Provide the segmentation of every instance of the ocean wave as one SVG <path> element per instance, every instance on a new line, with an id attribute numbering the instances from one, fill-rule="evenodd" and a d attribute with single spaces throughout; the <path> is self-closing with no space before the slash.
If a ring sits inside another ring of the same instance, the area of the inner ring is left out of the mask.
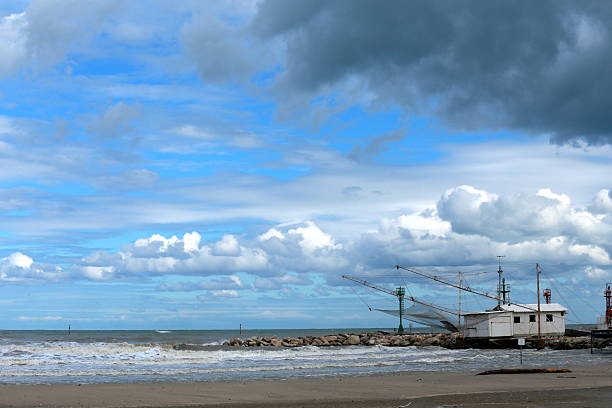
<path id="1" fill-rule="evenodd" d="M 437 347 L 404 347 L 370 346 L 322 347 L 310 346 L 291 348 L 261 347 L 257 348 L 238 348 L 202 344 L 165 342 L 153 343 L 102 342 L 86 343 L 61 341 L 20 344 L 4 344 L 0 346 L 0 382 L 9 383 L 76 382 L 85 377 L 91 382 L 124 381 L 172 381 L 218 379 L 285 378 L 297 376 L 312 376 L 341 375 L 353 373 L 386 373 L 403 371 L 454 370 L 471 370 L 491 367 L 500 363 L 511 364 L 517 359 L 517 350 L 480 350 L 472 349 L 454 350 Z M 578 350 L 570 352 L 566 351 L 524 352 L 525 359 L 530 365 L 547 364 L 567 364 L 567 360 L 587 363 L 599 357 Z"/>
<path id="2" fill-rule="evenodd" d="M 234 366 L 254 364 L 265 366 L 281 361 L 292 361 L 297 360 L 305 362 L 322 361 L 376 361 L 385 359 L 392 360 L 414 360 L 427 357 L 436 358 L 446 357 L 452 359 L 454 355 L 461 359 L 462 351 L 437 348 L 419 349 L 411 347 L 395 348 L 382 346 L 370 347 L 354 347 L 320 348 L 312 346 L 287 349 L 269 348 L 224 349 L 219 346 L 156 344 L 106 343 L 88 343 L 50 343 L 14 346 L 16 348 L 4 347 L 0 352 L 0 366 L 8 366 L 16 364 L 23 364 L 33 366 L 53 365 L 70 363 L 77 364 L 120 365 L 128 363 L 135 365 L 144 365 L 154 363 L 162 365 L 183 364 L 224 364 Z"/>

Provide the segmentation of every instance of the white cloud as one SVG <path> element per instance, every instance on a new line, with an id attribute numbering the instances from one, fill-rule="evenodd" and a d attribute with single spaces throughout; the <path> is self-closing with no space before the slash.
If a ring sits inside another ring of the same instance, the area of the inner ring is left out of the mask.
<path id="1" fill-rule="evenodd" d="M 154 234 L 148 238 L 137 239 L 132 245 L 127 247 L 125 252 L 132 257 L 139 258 L 161 257 L 166 256 L 178 258 L 186 258 L 190 257 L 190 253 L 194 253 L 198 251 L 201 238 L 200 234 L 195 232 L 183 234 L 182 240 L 175 236 L 167 238 L 159 234 Z"/>
<path id="2" fill-rule="evenodd" d="M 476 234 L 489 237 L 499 242 L 515 242 L 532 238 L 565 235 L 593 243 L 604 243 L 608 241 L 607 235 L 612 231 L 611 225 L 602 222 L 602 218 L 582 209 L 572 208 L 570 199 L 567 195 L 554 193 L 549 189 L 540 189 L 535 195 L 517 194 L 497 197 L 461 187 L 447 192 L 437 204 L 439 216 L 450 223 L 454 232 L 465 234 Z"/>
<path id="3" fill-rule="evenodd" d="M 235 290 L 243 288 L 243 284 L 239 276 L 232 275 L 227 277 L 222 277 L 210 280 L 205 280 L 198 282 L 164 282 L 158 286 L 158 290 L 163 291 L 190 291 L 213 290 Z"/>
<path id="4" fill-rule="evenodd" d="M 132 244 L 126 246 L 116 254 L 97 252 L 82 259 L 81 269 L 85 277 L 92 279 L 96 278 L 96 273 L 83 268 L 90 266 L 103 267 L 112 267 L 117 278 L 121 277 L 153 275 L 193 275 L 200 276 L 232 274 L 237 272 L 266 273 L 268 265 L 267 253 L 258 248 L 240 248 L 235 237 L 227 234 L 221 241 L 207 245 L 200 245 L 201 235 L 196 232 L 183 234 L 182 240 L 175 236 L 167 238 L 159 234 L 154 234 L 147 238 L 138 239 Z"/>
<path id="5" fill-rule="evenodd" d="M 299 245 L 306 253 L 312 253 L 316 250 L 325 248 L 332 249 L 342 249 L 342 244 L 336 244 L 330 235 L 323 232 L 312 222 L 307 222 L 305 227 L 300 227 L 288 230 L 288 234 L 296 236 L 300 236 Z"/>
<path id="6" fill-rule="evenodd" d="M 313 283 L 307 276 L 307 274 L 298 275 L 292 274 L 285 274 L 285 275 L 274 277 L 259 278 L 254 281 L 252 285 L 253 289 L 257 291 L 262 291 L 275 290 L 286 289 L 290 285 L 296 285 L 300 286 L 305 285 L 309 285 Z"/>
<path id="7" fill-rule="evenodd" d="M 0 280 L 17 282 L 22 281 L 59 281 L 67 278 L 70 275 L 60 267 L 56 266 L 36 263 L 31 257 L 20 252 L 15 252 L 7 257 L 0 259 Z"/>
<path id="8" fill-rule="evenodd" d="M 44 69 L 62 60 L 71 49 L 88 41 L 94 33 L 100 29 L 103 22 L 114 10 L 118 2 L 114 0 L 95 0 L 84 2 L 77 0 L 34 0 L 24 12 L 11 14 L 0 19 L 0 46 L 3 51 L 0 61 L 0 76 L 7 76 L 25 68 Z"/>
<path id="9" fill-rule="evenodd" d="M 4 259 L 11 265 L 22 268 L 27 269 L 33 264 L 33 259 L 30 257 L 19 252 L 17 252 L 12 254 L 8 257 Z"/>
<path id="10" fill-rule="evenodd" d="M 443 237 L 447 235 L 451 232 L 451 225 L 449 222 L 441 220 L 436 214 L 428 211 L 424 211 L 426 212 L 399 216 L 396 223 L 397 226 L 408 231 L 416 238 L 427 235 Z M 384 229 L 385 220 L 380 224 L 382 224 Z"/>
<path id="11" fill-rule="evenodd" d="M 215 138 L 209 131 L 193 125 L 184 125 L 174 129 L 173 132 L 180 136 L 196 139 L 205 140 L 214 140 Z"/>
<path id="12" fill-rule="evenodd" d="M 25 13 L 7 15 L 0 19 L 0 47 L 3 51 L 0 57 L 0 76 L 7 76 L 14 72 L 25 62 L 27 53 L 27 33 L 28 23 L 25 17 Z"/>
<path id="13" fill-rule="evenodd" d="M 19 316 L 18 319 L 21 320 L 25 320 L 32 321 L 30 320 L 37 321 L 41 321 L 39 320 L 46 321 L 63 320 L 66 318 L 59 316 L 45 316 L 41 317 L 23 316 Z"/>
<path id="14" fill-rule="evenodd" d="M 264 240 L 268 240 L 272 238 L 276 238 L 280 240 L 285 239 L 285 236 L 279 231 L 276 229 L 272 228 L 265 232 L 265 233 L 258 236 L 258 239 L 263 241 Z"/>
<path id="15" fill-rule="evenodd" d="M 223 236 L 221 240 L 215 243 L 212 247 L 212 254 L 216 256 L 239 256 L 241 252 L 240 246 L 235 236 L 228 234 Z"/>
<path id="16" fill-rule="evenodd" d="M 434 206 L 381 219 L 378 230 L 366 231 L 347 239 L 337 238 L 311 221 L 300 224 L 279 225 L 251 238 L 227 234 L 217 241 L 202 243 L 202 237 L 196 232 L 167 238 L 159 234 L 137 240 L 115 254 L 96 252 L 83 259 L 81 271 L 83 277 L 95 280 L 106 280 L 160 275 L 223 276 L 198 282 L 162 283 L 158 289 L 167 291 L 234 290 L 249 288 L 258 291 L 288 291 L 291 287 L 314 285 L 314 276 L 332 279 L 343 273 L 354 271 L 369 272 L 389 268 L 396 264 L 438 266 L 488 264 L 500 253 L 516 263 L 566 264 L 574 267 L 587 266 L 602 268 L 612 264 L 610 239 L 612 226 L 604 217 L 573 206 L 569 196 L 544 189 L 532 194 L 499 195 L 469 186 L 461 186 L 447 191 Z M 245 286 L 237 273 L 257 277 Z"/>
<path id="17" fill-rule="evenodd" d="M 606 279 L 610 277 L 610 272 L 601 268 L 592 266 L 588 266 L 584 268 L 584 273 L 588 279 L 596 281 L 598 281 Z"/>
<path id="18" fill-rule="evenodd" d="M 238 297 L 238 292 L 235 290 L 213 290 L 209 292 L 211 293 L 210 294 L 215 297 L 220 297 L 231 298 Z"/>
<path id="19" fill-rule="evenodd" d="M 603 189 L 599 191 L 594 199 L 592 204 L 589 209 L 593 212 L 597 214 L 607 214 L 612 215 L 612 190 Z"/>
<path id="20" fill-rule="evenodd" d="M 569 207 L 571 203 L 570 199 L 567 195 L 563 194 L 557 194 L 553 192 L 550 188 L 543 188 L 545 189 L 541 189 L 535 194 L 538 196 L 545 197 L 560 202 L 562 206 Z"/>
<path id="21" fill-rule="evenodd" d="M 114 266 L 81 266 L 81 271 L 86 278 L 97 281 L 106 281 L 110 280 L 115 277 L 116 270 Z"/>

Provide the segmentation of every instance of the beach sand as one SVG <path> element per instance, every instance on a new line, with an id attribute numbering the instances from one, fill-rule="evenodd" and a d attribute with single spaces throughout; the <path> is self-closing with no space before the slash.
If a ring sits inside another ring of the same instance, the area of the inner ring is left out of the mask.
<path id="1" fill-rule="evenodd" d="M 315 379 L 234 382 L 119 384 L 49 385 L 22 386 L 18 385 L 0 385 L 0 407 L 189 407 L 195 406 L 216 407 L 310 407 L 314 408 L 335 407 L 373 408 L 382 407 L 513 407 L 565 407 L 612 406 L 612 365 L 571 368 L 573 373 L 555 374 L 522 374 L 478 376 L 473 373 L 405 373 L 396 375 Z"/>

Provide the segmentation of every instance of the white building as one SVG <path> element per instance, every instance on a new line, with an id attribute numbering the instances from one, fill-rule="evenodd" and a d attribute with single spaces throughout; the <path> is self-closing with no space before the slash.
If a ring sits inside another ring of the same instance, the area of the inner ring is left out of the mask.
<path id="1" fill-rule="evenodd" d="M 501 305 L 492 310 L 479 313 L 469 313 L 464 315 L 464 337 L 483 338 L 516 337 L 533 337 L 538 335 L 537 310 L 537 304 L 526 304 L 522 305 Z M 554 304 L 541 304 L 541 336 L 560 336 L 565 334 L 565 316 L 567 309 L 561 305 L 553 303 Z"/>

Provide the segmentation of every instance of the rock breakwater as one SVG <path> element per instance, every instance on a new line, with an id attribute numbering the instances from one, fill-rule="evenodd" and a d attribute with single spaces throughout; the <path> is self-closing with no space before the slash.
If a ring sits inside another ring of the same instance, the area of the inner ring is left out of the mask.
<path id="1" fill-rule="evenodd" d="M 517 348 L 517 339 L 498 339 L 494 340 L 465 338 L 457 333 L 409 334 L 399 334 L 379 331 L 372 333 L 341 333 L 332 335 L 318 336 L 291 337 L 279 338 L 275 336 L 263 337 L 235 338 L 224 342 L 223 346 L 244 347 L 288 347 L 286 348 L 309 346 L 323 347 L 344 346 L 381 346 L 400 347 L 417 346 L 421 347 L 428 346 L 437 346 L 451 349 L 464 348 Z M 560 339 L 546 340 L 546 347 L 557 350 L 582 349 L 590 347 L 590 339 L 586 337 L 565 337 Z M 610 345 L 610 342 L 603 342 L 598 340 L 594 342 L 594 348 L 602 348 Z M 536 347 L 536 341 L 527 340 L 527 348 Z"/>
<path id="2" fill-rule="evenodd" d="M 461 338 L 456 334 L 448 334 L 444 333 L 432 334 L 398 334 L 383 332 L 378 332 L 374 333 L 341 333 L 333 335 L 277 338 L 276 336 L 267 337 L 235 338 L 223 343 L 227 346 L 252 347 L 291 347 L 314 346 L 320 347 L 343 346 L 353 346 L 357 345 L 370 346 L 374 346 L 378 345 L 399 347 L 414 346 L 438 346 L 450 348 L 458 346 L 457 341 Z"/>

